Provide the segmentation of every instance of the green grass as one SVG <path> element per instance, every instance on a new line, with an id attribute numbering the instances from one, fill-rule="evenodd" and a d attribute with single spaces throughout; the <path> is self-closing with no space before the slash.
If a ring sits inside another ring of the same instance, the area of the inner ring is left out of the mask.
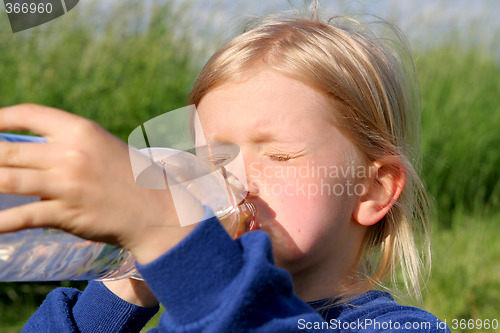
<path id="1" fill-rule="evenodd" d="M 433 244 L 432 249 L 433 261 L 431 278 L 424 293 L 424 307 L 451 326 L 453 319 L 477 320 L 494 319 L 500 320 L 500 241 L 500 225 L 498 221 L 500 216 L 481 219 L 471 216 L 457 217 L 453 222 L 453 227 L 445 229 L 437 226 L 433 228 L 432 238 Z M 455 332 L 495 332 L 495 330 L 459 330 Z"/>
<path id="2" fill-rule="evenodd" d="M 500 68 L 493 55 L 475 50 L 464 49 L 451 45 L 438 48 L 419 55 L 416 62 L 421 86 L 422 99 L 423 153 L 423 176 L 429 191 L 435 200 L 435 211 L 439 218 L 439 224 L 450 227 L 453 214 L 471 213 L 478 214 L 497 212 L 500 202 L 500 154 L 497 149 L 500 145 Z"/>
<path id="3" fill-rule="evenodd" d="M 94 6 L 78 8 L 51 23 L 17 34 L 0 34 L 0 105 L 4 106 L 26 102 L 38 103 L 63 109 L 94 120 L 119 137 L 126 140 L 127 136 L 136 126 L 156 116 L 185 105 L 187 96 L 199 66 L 199 60 L 193 51 L 188 29 L 181 30 L 183 15 L 179 15 L 180 9 L 172 9 L 167 2 L 157 3 L 149 10 L 143 2 L 136 3 L 116 1 L 108 13 L 114 14 L 107 18 Z M 148 23 L 143 20 L 147 13 L 153 13 Z M 5 19 L 0 31 L 7 31 Z"/>
<path id="4" fill-rule="evenodd" d="M 55 282 L 33 283 L 26 282 L 20 283 L 0 283 L 0 331 L 3 333 L 16 333 L 20 332 L 24 324 L 42 303 L 48 293 L 55 288 L 60 286 L 67 287 L 71 287 L 83 289 L 87 282 L 85 281 L 64 281 L 60 282 Z"/>

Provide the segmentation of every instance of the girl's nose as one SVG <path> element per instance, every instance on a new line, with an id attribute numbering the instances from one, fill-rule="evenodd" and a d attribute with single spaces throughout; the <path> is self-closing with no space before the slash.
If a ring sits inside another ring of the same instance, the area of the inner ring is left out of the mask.
<path id="1" fill-rule="evenodd" d="M 257 162 L 253 161 L 255 162 L 247 163 L 246 164 L 246 185 L 248 192 L 248 196 L 258 196 L 260 192 L 259 179 L 260 181 L 260 167 L 259 167 Z"/>
<path id="2" fill-rule="evenodd" d="M 248 195 L 258 195 L 258 185 L 256 181 L 258 177 L 259 168 L 258 165 L 258 159 L 253 154 L 243 147 L 240 147 L 240 151 L 238 155 L 235 159 L 225 166 L 228 175 L 227 179 L 233 191 L 237 192 L 244 198 Z"/>
<path id="3" fill-rule="evenodd" d="M 238 202 L 238 203 L 243 201 L 247 196 L 248 195 L 248 191 L 247 186 L 238 180 L 238 178 L 233 174 L 228 171 L 226 171 L 226 179 L 234 196 Z"/>
<path id="4" fill-rule="evenodd" d="M 247 182 L 248 196 L 258 196 L 259 194 L 259 185 L 257 180 L 256 177 L 252 176 L 251 176 L 247 174 Z"/>

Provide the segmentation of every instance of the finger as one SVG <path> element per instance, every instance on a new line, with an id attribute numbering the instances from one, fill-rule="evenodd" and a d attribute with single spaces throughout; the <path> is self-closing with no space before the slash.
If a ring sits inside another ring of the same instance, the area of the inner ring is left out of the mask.
<path id="1" fill-rule="evenodd" d="M 17 167 L 22 168 L 45 169 L 51 166 L 52 161 L 49 158 L 53 149 L 52 145 L 40 143 L 22 143 L 0 142 L 0 167 Z"/>
<path id="2" fill-rule="evenodd" d="M 57 210 L 58 212 L 57 202 L 53 201 L 38 201 L 35 202 L 15 207 L 0 211 L 0 233 L 13 232 L 28 228 L 47 227 L 59 228 L 58 223 L 55 217 Z"/>
<path id="3" fill-rule="evenodd" d="M 28 130 L 43 136 L 49 137 L 54 133 L 66 130 L 71 130 L 71 124 L 81 117 L 79 117 L 64 111 L 49 107 L 33 104 L 22 104 L 8 107 L 0 108 L 0 131 L 13 130 Z"/>
<path id="4" fill-rule="evenodd" d="M 49 185 L 47 173 L 39 170 L 12 168 L 0 168 L 0 193 L 16 194 L 34 196 L 49 197 L 53 197 L 53 186 Z"/>

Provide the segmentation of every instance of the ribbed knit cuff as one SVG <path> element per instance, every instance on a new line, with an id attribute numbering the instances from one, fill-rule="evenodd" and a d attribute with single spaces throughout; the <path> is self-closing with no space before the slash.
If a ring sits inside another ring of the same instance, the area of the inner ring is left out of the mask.
<path id="1" fill-rule="evenodd" d="M 159 306 L 152 308 L 146 308 L 126 302 L 109 290 L 102 282 L 94 281 L 90 281 L 87 287 L 78 300 L 73 309 L 73 316 L 77 327 L 83 332 L 139 332 L 146 324 L 159 310 Z"/>

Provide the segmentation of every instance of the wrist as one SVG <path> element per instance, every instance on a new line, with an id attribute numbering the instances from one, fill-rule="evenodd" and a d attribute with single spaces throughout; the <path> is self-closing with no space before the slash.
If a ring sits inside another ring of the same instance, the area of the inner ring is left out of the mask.
<path id="1" fill-rule="evenodd" d="M 149 228 L 148 236 L 145 236 L 143 241 L 136 246 L 128 248 L 140 265 L 145 265 L 151 263 L 174 247 L 194 229 L 195 225 L 184 227 L 170 227 L 166 226 L 150 227 Z"/>
<path id="2" fill-rule="evenodd" d="M 174 202 L 169 191 L 147 191 L 149 205 L 149 209 L 143 211 L 144 215 L 141 218 L 141 222 L 137 223 L 132 235 L 123 246 L 131 252 L 139 263 L 143 265 L 151 262 L 158 258 L 172 248 L 183 239 L 194 229 L 195 225 L 205 219 L 206 212 L 205 207 L 186 190 L 184 188 L 182 200 Z"/>
<path id="3" fill-rule="evenodd" d="M 127 279 L 123 279 L 112 281 L 103 281 L 103 284 L 112 292 L 117 296 L 123 300 L 129 303 L 143 307 L 149 308 L 153 308 L 159 305 L 159 303 L 155 296 L 144 281 L 142 281 L 130 278 L 125 278 Z"/>

